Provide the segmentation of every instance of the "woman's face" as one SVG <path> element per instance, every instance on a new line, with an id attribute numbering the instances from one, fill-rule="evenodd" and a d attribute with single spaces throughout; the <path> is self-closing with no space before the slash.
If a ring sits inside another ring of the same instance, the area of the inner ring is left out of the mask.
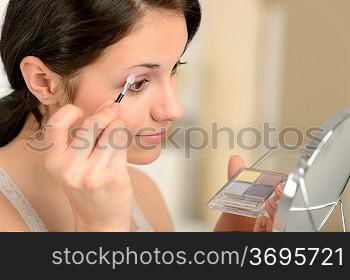
<path id="1" fill-rule="evenodd" d="M 183 110 L 176 95 L 176 67 L 186 47 L 188 36 L 186 22 L 184 17 L 167 11 L 151 11 L 139 23 L 138 27 L 124 39 L 106 49 L 101 59 L 83 69 L 79 78 L 80 84 L 74 104 L 81 108 L 87 116 L 94 114 L 97 108 L 111 98 L 117 98 L 130 74 L 136 75 L 136 81 L 132 91 L 128 92 L 122 101 L 122 111 L 121 118 L 132 136 L 128 150 L 128 162 L 136 164 L 147 164 L 155 160 L 159 157 L 161 149 L 160 137 L 144 136 L 157 134 L 163 130 L 168 130 L 172 122 L 180 118 L 183 114 Z"/>

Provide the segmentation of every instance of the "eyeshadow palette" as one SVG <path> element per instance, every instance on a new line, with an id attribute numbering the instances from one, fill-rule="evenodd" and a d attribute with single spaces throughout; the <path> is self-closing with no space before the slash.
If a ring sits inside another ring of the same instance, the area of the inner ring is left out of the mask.
<path id="1" fill-rule="evenodd" d="M 209 201 L 208 206 L 209 208 L 219 210 L 225 212 L 251 217 L 256 217 L 264 213 L 264 205 L 267 199 L 272 196 L 276 187 L 281 183 L 287 180 L 288 176 L 282 173 L 279 173 L 254 169 L 248 168 L 250 169 L 242 169 L 224 185 L 216 195 Z"/>

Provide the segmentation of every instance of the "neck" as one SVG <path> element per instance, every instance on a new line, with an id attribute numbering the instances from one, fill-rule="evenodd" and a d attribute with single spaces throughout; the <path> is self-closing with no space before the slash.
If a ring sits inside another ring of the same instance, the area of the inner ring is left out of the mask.
<path id="1" fill-rule="evenodd" d="M 10 143 L 1 149 L 4 159 L 9 167 L 16 172 L 20 172 L 24 175 L 29 176 L 26 178 L 31 178 L 30 182 L 38 188 L 46 187 L 53 184 L 52 178 L 44 166 L 44 158 L 45 154 L 43 141 L 41 141 L 37 130 L 35 130 L 35 122 L 34 117 L 30 114 L 23 128 L 17 137 L 13 139 Z"/>

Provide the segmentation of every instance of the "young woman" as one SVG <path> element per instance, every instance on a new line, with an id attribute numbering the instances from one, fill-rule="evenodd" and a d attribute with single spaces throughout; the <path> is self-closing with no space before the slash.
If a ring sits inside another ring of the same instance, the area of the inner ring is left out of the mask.
<path id="1" fill-rule="evenodd" d="M 0 50 L 6 73 L 13 92 L 0 101 L 0 231 L 173 231 L 173 226 L 167 208 L 156 186 L 145 174 L 127 166 L 127 162 L 135 164 L 148 164 L 156 160 L 161 153 L 160 144 L 172 122 L 184 115 L 175 92 L 177 68 L 182 64 L 181 57 L 198 29 L 201 19 L 201 9 L 197 0 L 88 0 L 84 1 L 64 0 L 10 0 L 2 32 Z M 252 231 L 256 220 L 229 215 L 222 215 L 215 230 Z M 120 104 L 114 102 L 122 89 L 129 75 L 135 75 L 136 81 Z M 239 157 L 231 157 L 229 165 L 229 178 L 244 164 Z M 71 128 L 78 128 L 75 135 Z"/>

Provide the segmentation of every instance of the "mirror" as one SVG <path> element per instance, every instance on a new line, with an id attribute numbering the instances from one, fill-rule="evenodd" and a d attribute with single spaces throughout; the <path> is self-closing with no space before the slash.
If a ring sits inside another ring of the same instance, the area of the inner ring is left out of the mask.
<path id="1" fill-rule="evenodd" d="M 338 113 L 329 121 L 323 126 L 323 130 L 317 137 L 318 139 L 307 145 L 301 155 L 298 162 L 297 167 L 289 176 L 274 220 L 273 231 L 280 232 L 301 232 L 320 231 L 338 204 L 342 210 L 341 197 L 349 180 L 350 174 L 350 108 Z M 342 211 L 342 220 L 343 230 L 346 231 L 346 227 L 344 217 L 344 212 Z"/>

